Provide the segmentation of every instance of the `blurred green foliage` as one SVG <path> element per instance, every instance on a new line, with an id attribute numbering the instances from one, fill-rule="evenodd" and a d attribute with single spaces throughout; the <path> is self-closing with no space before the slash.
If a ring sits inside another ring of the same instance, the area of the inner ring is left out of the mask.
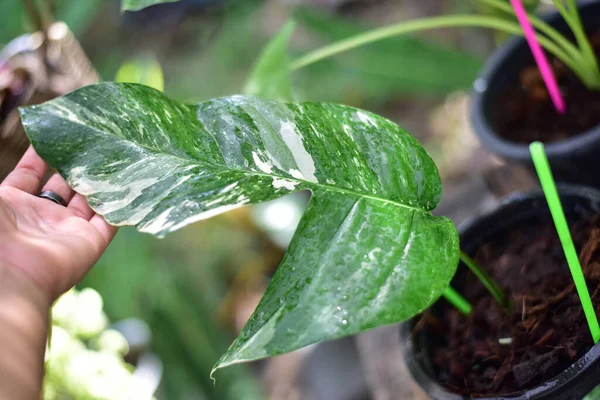
<path id="1" fill-rule="evenodd" d="M 121 9 L 124 10 L 136 11 L 154 5 L 163 3 L 176 2 L 180 0 L 122 0 L 121 4 Z"/>
<path id="2" fill-rule="evenodd" d="M 441 97 L 453 91 L 470 88 L 482 65 L 482 60 L 472 54 L 412 37 L 403 36 L 375 43 L 323 61 L 292 73 L 291 78 L 296 100 L 317 101 L 329 101 L 358 106 L 399 96 L 426 95 L 433 97 Z M 167 60 L 163 64 L 169 94 L 175 97 L 192 101 L 201 101 L 220 96 L 240 93 L 250 69 L 255 64 L 269 39 L 264 29 L 264 11 L 258 4 L 246 4 L 231 8 L 221 25 L 218 33 L 207 48 Z M 311 48 L 363 32 L 368 29 L 356 21 L 332 15 L 325 15 L 304 9 L 293 14 L 298 23 L 295 32 L 300 35 L 308 33 L 313 40 Z M 293 58 L 309 50 L 308 46 L 297 44 L 293 37 L 289 46 L 289 56 Z M 196 76 L 200 79 L 172 79 L 172 77 Z"/>
<path id="3" fill-rule="evenodd" d="M 55 19 L 64 21 L 77 36 L 83 34 L 94 18 L 96 12 L 103 2 L 100 0 L 55 0 Z M 2 15 L 2 23 L 0 23 L 0 45 L 4 45 L 17 36 L 26 33 L 34 31 L 35 27 L 31 24 L 30 20 L 21 0 L 2 0 L 0 3 L 0 15 Z M 39 5 L 41 0 L 34 0 L 33 3 Z"/>
<path id="4" fill-rule="evenodd" d="M 247 81 L 244 92 L 247 95 L 255 96 L 278 101 L 289 102 L 293 101 L 293 93 L 291 85 L 291 75 L 289 59 L 288 43 L 295 27 L 295 22 L 289 21 L 283 26 L 281 30 L 265 47 L 254 66 Z"/>
<path id="5" fill-rule="evenodd" d="M 217 219 L 181 231 L 161 241 L 131 229 L 121 229 L 106 253 L 82 283 L 82 287 L 93 287 L 103 296 L 105 311 L 114 320 L 137 317 L 149 324 L 153 335 L 152 346 L 164 363 L 164 377 L 158 397 L 165 399 L 203 398 L 225 400 L 256 400 L 264 398 L 246 366 L 237 366 L 217 374 L 217 385 L 213 384 L 209 377 L 210 368 L 227 348 L 232 339 L 232 334 L 218 322 L 216 313 L 225 294 L 228 282 L 237 268 L 243 265 L 240 258 L 246 257 L 254 242 L 253 236 L 238 227 L 223 223 Z"/>
<path id="6" fill-rule="evenodd" d="M 393 38 L 379 41 L 312 65 L 294 73 L 294 80 L 300 96 L 313 100 L 344 101 L 346 96 L 351 98 L 353 93 L 358 93 L 365 98 L 386 98 L 395 95 L 419 95 L 442 96 L 456 90 L 469 89 L 482 66 L 482 60 L 466 52 L 453 49 L 409 36 L 400 36 Z M 328 43 L 343 39 L 369 30 L 354 21 L 333 16 L 320 14 L 303 9 L 294 14 L 297 22 Z"/>
<path id="7" fill-rule="evenodd" d="M 475 10 L 476 11 L 483 14 L 496 16 L 502 18 L 515 21 L 516 17 L 512 15 L 505 13 L 487 4 L 483 3 L 479 0 L 472 0 Z M 523 5 L 528 13 L 535 13 L 540 5 L 540 0 L 522 0 Z M 507 39 L 509 35 L 503 32 L 497 31 L 493 33 L 497 43 L 501 43 Z M 510 4 L 510 0 L 499 0 L 505 3 Z"/>
<path id="8" fill-rule="evenodd" d="M 476 9 L 480 12 L 514 19 L 511 17 L 507 17 L 507 14 L 500 12 L 496 9 L 485 4 L 481 4 L 479 0 L 472 0 L 473 3 Z M 532 13 L 536 11 L 540 4 L 540 0 L 522 0 L 523 5 L 527 11 L 527 12 Z M 508 4 L 510 4 L 510 0 L 500 0 Z"/>
<path id="9" fill-rule="evenodd" d="M 146 56 L 129 59 L 123 64 L 121 66 L 117 72 L 115 79 L 116 82 L 135 83 L 140 83 L 160 91 L 164 91 L 164 80 L 162 68 L 156 59 L 151 56 Z"/>
<path id="10" fill-rule="evenodd" d="M 230 7 L 223 17 L 209 43 L 199 39 L 192 43 L 188 43 L 185 52 L 177 52 L 161 59 L 161 64 L 165 73 L 167 92 L 172 97 L 192 102 L 204 101 L 212 98 L 241 93 L 251 67 L 254 63 L 266 40 L 261 21 L 261 6 L 255 2 L 249 1 Z"/>

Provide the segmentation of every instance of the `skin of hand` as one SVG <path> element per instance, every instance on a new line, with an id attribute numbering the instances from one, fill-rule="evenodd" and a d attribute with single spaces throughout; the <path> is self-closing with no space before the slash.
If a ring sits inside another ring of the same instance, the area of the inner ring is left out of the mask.
<path id="1" fill-rule="evenodd" d="M 60 175 L 55 173 L 42 188 L 42 180 L 49 167 L 30 147 L 17 166 L 0 185 L 0 399 L 27 400 L 40 398 L 43 375 L 43 364 L 50 307 L 55 300 L 82 279 L 105 250 L 118 229 L 107 223 L 89 207 L 85 198 L 71 189 Z M 49 190 L 58 194 L 66 201 L 67 208 L 36 196 L 42 190 Z"/>

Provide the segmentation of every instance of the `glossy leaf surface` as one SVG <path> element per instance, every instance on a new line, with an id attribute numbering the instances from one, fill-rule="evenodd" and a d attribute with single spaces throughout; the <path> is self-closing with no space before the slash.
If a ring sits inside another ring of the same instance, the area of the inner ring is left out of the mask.
<path id="1" fill-rule="evenodd" d="M 313 196 L 286 254 L 265 295 L 247 325 L 216 367 L 257 359 L 297 349 L 308 344 L 356 333 L 380 325 L 404 320 L 427 308 L 446 288 L 455 271 L 459 254 L 457 233 L 451 220 L 429 214 L 441 198 L 441 183 L 435 164 L 416 140 L 392 122 L 374 114 L 341 105 L 322 103 L 287 104 L 241 96 L 217 99 L 196 105 L 185 105 L 173 101 L 153 89 L 139 85 L 106 83 L 87 87 L 60 98 L 22 110 L 23 123 L 38 153 L 64 176 L 76 191 L 86 195 L 91 206 L 114 225 L 135 225 L 139 230 L 161 236 L 191 223 L 248 204 L 275 199 L 293 191 L 310 190 Z"/>
<path id="2" fill-rule="evenodd" d="M 281 30 L 265 47 L 258 59 L 249 77 L 244 90 L 245 94 L 272 100 L 288 102 L 293 101 L 291 79 L 290 62 L 288 52 L 288 43 L 294 29 L 295 24 L 292 20 L 285 24 Z"/>

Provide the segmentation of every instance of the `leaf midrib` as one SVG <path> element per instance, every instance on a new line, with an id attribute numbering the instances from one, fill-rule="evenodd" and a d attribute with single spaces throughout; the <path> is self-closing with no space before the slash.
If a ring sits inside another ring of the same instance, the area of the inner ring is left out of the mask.
<path id="1" fill-rule="evenodd" d="M 353 190 L 327 184 L 272 174 L 268 174 L 255 171 L 242 169 L 219 165 L 219 167 L 225 170 L 239 172 L 244 174 L 274 178 L 284 179 L 288 181 L 292 181 L 309 186 L 313 186 L 322 189 L 376 201 L 392 204 L 396 206 L 425 213 L 430 213 L 427 210 L 401 203 L 396 201 L 362 193 Z M 75 124 L 80 125 L 93 130 L 101 134 L 108 135 L 114 137 L 120 141 L 131 143 L 139 147 L 147 150 L 155 154 L 171 157 L 188 163 L 192 161 L 201 167 L 208 165 L 192 158 L 185 158 L 181 156 L 162 151 L 158 149 L 121 137 L 109 131 L 102 131 L 93 126 L 84 124 L 79 121 L 75 121 L 52 112 L 54 117 L 68 121 Z M 103 118 L 80 103 L 75 102 L 69 99 L 69 101 L 75 103 L 79 106 L 85 108 L 89 113 L 97 116 Z M 290 193 L 297 191 L 291 189 Z M 210 164 L 208 166 L 210 170 Z"/>

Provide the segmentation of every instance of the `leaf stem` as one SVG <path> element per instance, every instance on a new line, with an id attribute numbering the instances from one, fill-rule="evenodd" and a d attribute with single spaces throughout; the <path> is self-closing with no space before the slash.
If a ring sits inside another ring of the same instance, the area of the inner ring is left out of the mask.
<path id="1" fill-rule="evenodd" d="M 570 17 L 570 21 L 565 18 L 577 41 L 582 57 L 585 57 L 586 65 L 594 76 L 594 81 L 600 81 L 600 72 L 596 55 L 593 48 L 590 43 L 582 24 L 577 5 L 575 0 L 567 0 L 568 7 L 566 11 Z M 559 0 L 555 0 L 555 4 L 558 3 Z M 600 82 L 597 85 L 600 86 Z"/>
<path id="2" fill-rule="evenodd" d="M 443 293 L 444 298 L 456 308 L 460 312 L 465 315 L 469 315 L 472 311 L 472 307 L 470 303 L 466 299 L 450 286 L 448 286 Z"/>
<path id="3" fill-rule="evenodd" d="M 291 63 L 290 69 L 294 71 L 337 54 L 371 43 L 399 35 L 432 29 L 455 27 L 468 27 L 466 26 L 494 29 L 517 35 L 524 35 L 518 24 L 497 17 L 468 15 L 450 15 L 403 22 L 371 30 L 325 46 L 310 52 L 300 57 Z M 553 41 L 542 35 L 537 35 L 538 40 L 543 47 L 559 59 L 576 73 L 584 83 L 589 84 L 589 79 L 584 68 L 575 60 Z"/>
<path id="4" fill-rule="evenodd" d="M 508 298 L 500 286 L 468 255 L 463 251 L 461 249 L 460 255 L 460 259 L 476 276 L 484 285 L 493 297 L 501 306 L 507 315 L 510 315 L 512 307 Z"/>

